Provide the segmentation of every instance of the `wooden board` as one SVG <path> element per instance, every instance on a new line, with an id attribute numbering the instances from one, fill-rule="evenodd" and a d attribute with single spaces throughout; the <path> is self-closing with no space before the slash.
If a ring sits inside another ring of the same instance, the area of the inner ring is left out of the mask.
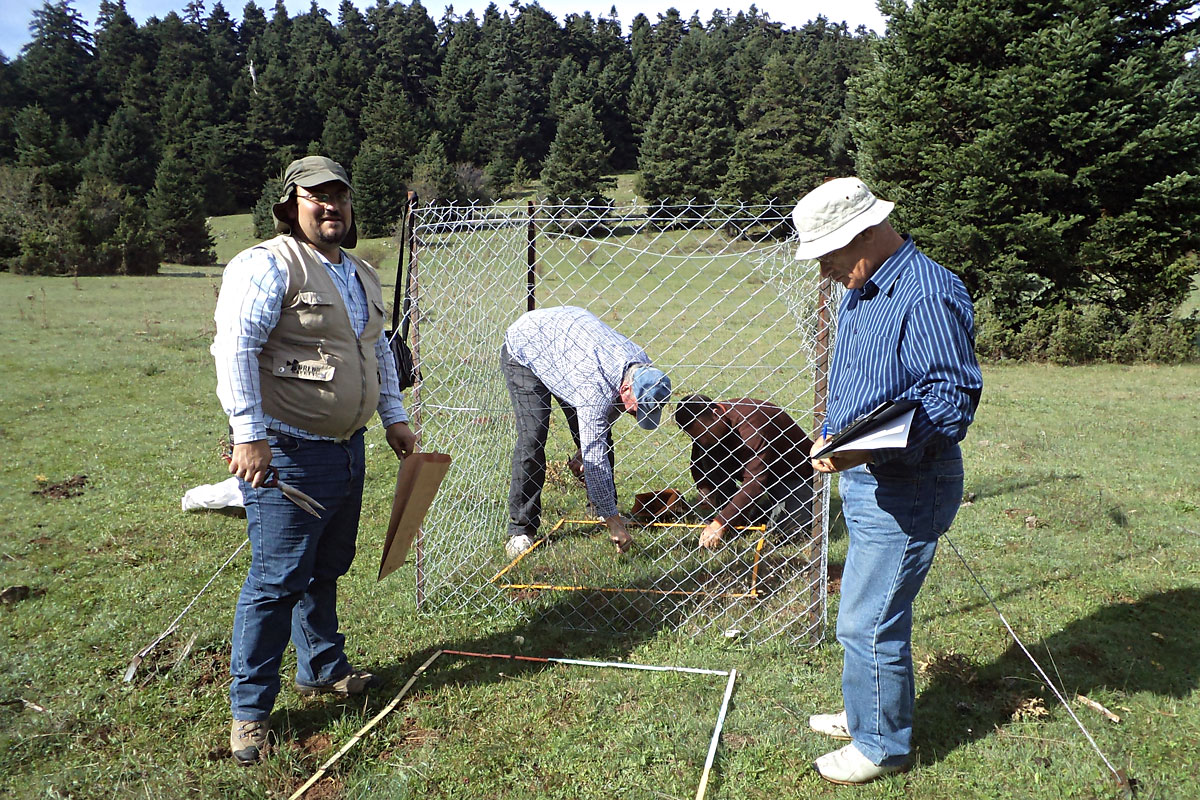
<path id="1" fill-rule="evenodd" d="M 450 466 L 451 458 L 448 454 L 425 452 L 411 454 L 405 458 L 399 469 L 393 503 L 377 580 L 381 580 L 403 564 L 419 528 Z"/>

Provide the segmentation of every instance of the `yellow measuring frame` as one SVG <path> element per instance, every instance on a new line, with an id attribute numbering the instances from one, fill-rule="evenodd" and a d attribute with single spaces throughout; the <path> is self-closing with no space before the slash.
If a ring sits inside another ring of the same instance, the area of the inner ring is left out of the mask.
<path id="1" fill-rule="evenodd" d="M 758 598 L 757 583 L 761 552 L 765 544 L 765 537 L 760 537 L 756 544 L 749 591 L 743 592 L 711 592 L 701 591 L 603 587 L 579 585 L 563 585 L 543 583 L 498 583 L 498 581 L 526 557 L 550 539 L 551 535 L 567 524 L 592 525 L 604 524 L 602 519 L 575 519 L 563 518 L 556 523 L 546 536 L 535 541 L 532 546 L 517 556 L 489 581 L 500 588 L 514 590 L 549 591 L 595 591 L 611 593 L 644 594 L 667 596 L 699 596 L 733 598 Z M 638 527 L 678 528 L 701 529 L 706 526 L 687 523 L 656 523 L 644 524 Z M 732 526 L 733 530 L 765 532 L 766 525 L 751 526 Z"/>

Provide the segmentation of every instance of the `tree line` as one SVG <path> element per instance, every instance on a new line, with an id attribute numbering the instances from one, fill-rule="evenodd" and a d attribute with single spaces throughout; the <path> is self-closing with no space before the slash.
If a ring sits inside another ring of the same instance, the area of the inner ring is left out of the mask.
<path id="1" fill-rule="evenodd" d="M 537 179 L 547 199 L 602 204 L 612 172 L 636 170 L 638 195 L 649 205 L 722 200 L 789 205 L 826 177 L 857 173 L 897 205 L 896 220 L 932 255 L 961 274 L 979 303 L 982 348 L 994 355 L 1080 360 L 1185 354 L 1194 329 L 1171 317 L 1191 288 L 1200 233 L 1200 68 L 1195 10 L 1180 0 L 999 0 L 882 0 L 889 31 L 885 37 L 820 18 L 789 28 L 756 11 L 684 17 L 672 9 L 654 21 L 639 13 L 627 30 L 616 15 L 567 14 L 561 24 L 535 2 L 433 19 L 421 4 L 379 1 L 364 12 L 343 0 L 335 18 L 315 4 L 295 17 L 277 0 L 270 14 L 250 0 L 236 22 L 222 5 L 193 0 L 182 10 L 136 24 L 121 1 L 102 0 L 93 33 L 68 0 L 55 0 L 32 12 L 32 40 L 13 61 L 0 60 L 0 189 L 21 207 L 20 222 L 0 233 L 0 256 L 11 270 L 49 273 L 154 272 L 160 260 L 199 265 L 215 259 L 205 217 L 258 207 L 260 221 L 282 167 L 299 155 L 322 152 L 351 167 L 359 225 L 366 236 L 389 234 L 408 186 L 435 202 L 484 201 Z M 1132 330 L 1148 330 L 1167 339 L 1153 346 L 1119 341 Z"/>

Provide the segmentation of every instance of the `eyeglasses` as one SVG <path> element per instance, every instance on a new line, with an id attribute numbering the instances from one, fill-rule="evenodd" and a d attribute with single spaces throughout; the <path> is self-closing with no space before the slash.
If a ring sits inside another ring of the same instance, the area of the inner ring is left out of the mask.
<path id="1" fill-rule="evenodd" d="M 297 190 L 297 196 L 315 203 L 322 206 L 339 206 L 349 204 L 352 199 L 351 191 L 347 189 L 331 193 L 318 192 L 312 193 L 301 193 Z"/>

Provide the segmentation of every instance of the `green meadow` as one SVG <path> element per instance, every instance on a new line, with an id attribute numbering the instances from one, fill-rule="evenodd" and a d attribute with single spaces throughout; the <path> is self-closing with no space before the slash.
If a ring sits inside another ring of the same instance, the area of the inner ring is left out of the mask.
<path id="1" fill-rule="evenodd" d="M 825 784 L 809 765 L 833 744 L 806 730 L 808 714 L 838 709 L 841 652 L 831 634 L 816 648 L 752 648 L 717 631 L 696 636 L 652 627 L 617 637 L 561 630 L 508 614 L 419 612 L 411 563 L 378 583 L 376 576 L 396 464 L 378 428 L 368 432 L 368 474 L 358 560 L 341 585 L 340 614 L 351 660 L 384 676 L 385 685 L 356 701 L 304 700 L 289 688 L 290 655 L 272 723 L 282 739 L 276 755 L 258 768 L 239 768 L 229 759 L 228 662 L 232 608 L 249 559 L 245 549 L 218 573 L 244 539 L 244 521 L 230 515 L 182 512 L 179 499 L 188 488 L 227 476 L 217 448 L 226 426 L 216 399 L 209 346 L 221 269 L 168 266 L 157 277 L 52 279 L 0 274 L 0 368 L 4 383 L 0 427 L 0 796 L 19 798 L 286 798 L 392 699 L 420 664 L 438 649 L 738 670 L 706 798 L 803 798 L 1194 798 L 1200 796 L 1200 407 L 1200 367 L 985 365 L 984 399 L 965 445 L 968 495 L 916 605 L 917 761 L 913 771 L 854 790 Z M 314 798 L 686 798 L 695 796 L 725 685 L 724 677 L 443 656 L 416 681 L 407 697 L 306 796 Z M 222 262 L 251 242 L 248 215 L 212 220 Z M 988 596 L 1058 687 L 1102 754 L 1102 759 L 1011 637 Z M 166 628 L 215 574 L 207 590 L 127 683 L 122 679 L 133 655 Z M 395 245 L 371 239 L 360 248 L 394 282 Z M 829 546 L 833 588 L 846 547 L 844 528 L 835 520 Z M 662 458 L 685 460 L 684 437 L 672 428 L 660 431 Z M 1118 784 L 1104 759 L 1129 780 Z M 830 594 L 830 631 L 838 605 Z"/>

